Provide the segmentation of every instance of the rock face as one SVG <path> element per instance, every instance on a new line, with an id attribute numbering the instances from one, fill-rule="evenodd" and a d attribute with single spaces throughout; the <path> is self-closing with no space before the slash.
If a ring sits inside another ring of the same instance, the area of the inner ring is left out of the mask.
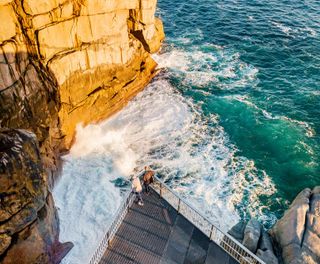
<path id="1" fill-rule="evenodd" d="M 257 251 L 259 239 L 260 239 L 261 231 L 262 228 L 260 224 L 257 220 L 253 218 L 247 224 L 244 231 L 244 236 L 242 244 L 250 250 L 250 251 L 255 252 Z"/>
<path id="2" fill-rule="evenodd" d="M 295 199 L 292 203 L 290 207 L 283 216 L 270 231 L 270 233 L 274 239 L 278 244 L 282 251 L 282 257 L 285 264 L 293 264 L 297 263 L 312 264 L 320 263 L 320 185 L 312 190 L 308 189 L 303 190 Z"/>
<path id="3" fill-rule="evenodd" d="M 263 261 L 267 264 L 279 264 L 278 260 L 274 252 L 273 245 L 270 237 L 268 233 L 264 231 L 260 223 L 256 219 L 252 218 L 246 223 L 241 221 L 231 228 L 228 233 L 241 243 L 248 249 L 259 257 Z"/>
<path id="4" fill-rule="evenodd" d="M 58 222 L 57 215 L 49 190 L 54 186 L 54 174 L 59 168 L 59 153 L 70 148 L 74 135 L 76 125 L 81 122 L 85 124 L 103 119 L 117 111 L 148 83 L 155 73 L 156 64 L 150 54 L 158 50 L 164 37 L 162 22 L 154 16 L 157 0 L 23 0 L 0 0 L 0 18 L 6 23 L 0 23 L 0 130 L 0 216 L 0 262 L 9 263 L 57 263 L 70 247 L 70 244 L 63 245 L 58 242 Z M 36 150 L 36 140 L 28 131 L 11 129 L 25 129 L 34 133 L 39 143 L 39 150 Z"/>
<path id="5" fill-rule="evenodd" d="M 320 185 L 311 190 L 307 188 L 300 192 L 284 215 L 274 226 L 268 233 L 262 229 L 260 225 L 256 220 L 252 219 L 246 224 L 241 222 L 234 226 L 228 233 L 234 237 L 265 262 L 269 264 L 276 264 L 279 262 L 274 253 L 275 248 L 280 261 L 286 264 L 316 264 L 320 263 Z"/>
<path id="6" fill-rule="evenodd" d="M 57 215 L 51 195 L 47 187 L 45 171 L 43 167 L 37 141 L 35 135 L 25 130 L 0 129 L 0 254 L 0 263 L 58 263 L 61 257 L 65 255 L 72 246 L 71 244 L 60 244 L 58 240 L 59 230 Z"/>
<path id="7" fill-rule="evenodd" d="M 0 17 L 7 22 L 0 24 L 0 127 L 20 128 L 29 129 L 37 135 L 46 168 L 56 170 L 58 166 L 56 153 L 63 149 L 68 149 L 72 142 L 76 125 L 80 122 L 85 124 L 103 119 L 120 109 L 130 99 L 149 82 L 155 72 L 156 64 L 149 54 L 157 51 L 164 36 L 162 22 L 154 17 L 156 6 L 156 0 L 116 0 L 112 1 L 98 0 L 30 0 L 19 1 L 1 0 L 0 5 Z"/>

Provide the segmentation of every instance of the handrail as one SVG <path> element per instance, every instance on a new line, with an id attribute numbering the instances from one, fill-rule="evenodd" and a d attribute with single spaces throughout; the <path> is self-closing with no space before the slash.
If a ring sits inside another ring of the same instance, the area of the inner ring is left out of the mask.
<path id="1" fill-rule="evenodd" d="M 241 264 L 267 264 L 250 251 L 230 235 L 224 232 L 218 227 L 217 227 L 205 216 L 201 213 L 188 202 L 184 200 L 181 196 L 176 193 L 165 183 L 154 175 L 154 182 L 150 187 L 155 191 L 175 209 L 206 235 L 209 239 L 213 241 Z M 116 213 L 113 221 L 110 225 L 94 253 L 89 263 L 92 264 L 98 264 L 112 239 L 120 226 L 128 210 L 131 206 L 136 196 L 130 191 L 128 191 Z M 193 215 L 194 212 L 197 215 Z M 193 219 L 192 216 L 196 216 Z"/>
<path id="2" fill-rule="evenodd" d="M 135 197 L 131 191 L 128 191 L 123 199 L 123 200 L 120 206 L 115 213 L 113 222 L 110 225 L 103 237 L 97 248 L 91 258 L 89 264 L 98 264 L 107 248 L 110 242 L 116 233 L 122 222 L 128 210 L 131 206 L 133 202 Z"/>
<path id="3" fill-rule="evenodd" d="M 229 234 L 222 231 L 219 227 L 215 226 L 212 222 L 197 209 L 188 202 L 184 200 L 181 196 L 174 192 L 168 185 L 158 178 L 159 177 L 154 176 L 154 182 L 151 187 L 165 200 L 173 207 L 182 215 L 203 232 L 209 239 L 213 241 L 225 251 L 242 264 L 266 264 L 259 257 L 254 254 Z M 196 213 L 195 218 L 192 218 L 192 213 Z M 165 194 L 167 190 L 171 195 Z M 176 198 L 175 202 L 172 198 Z"/>

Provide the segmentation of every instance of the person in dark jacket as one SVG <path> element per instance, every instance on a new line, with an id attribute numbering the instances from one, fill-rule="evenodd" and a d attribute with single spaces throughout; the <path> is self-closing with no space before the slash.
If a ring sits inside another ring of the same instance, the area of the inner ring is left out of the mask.
<path id="1" fill-rule="evenodd" d="M 143 181 L 145 189 L 146 194 L 149 194 L 150 192 L 150 187 L 149 185 L 154 182 L 152 181 L 154 180 L 153 178 L 155 173 L 150 168 L 146 166 L 145 168 L 145 172 L 143 176 Z"/>

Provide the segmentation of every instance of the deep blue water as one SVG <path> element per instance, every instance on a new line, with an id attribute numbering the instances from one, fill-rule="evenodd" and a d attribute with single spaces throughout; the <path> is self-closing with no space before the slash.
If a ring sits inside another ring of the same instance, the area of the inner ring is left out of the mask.
<path id="1" fill-rule="evenodd" d="M 164 22 L 166 38 L 162 51 L 164 60 L 170 60 L 166 78 L 185 98 L 190 99 L 202 108 L 202 115 L 209 117 L 213 114 L 218 117 L 218 122 L 231 142 L 237 150 L 236 155 L 252 160 L 256 169 L 265 173 L 275 186 L 275 192 L 270 196 L 262 194 L 259 198 L 261 205 L 265 204 L 279 218 L 289 202 L 305 187 L 313 187 L 320 184 L 320 29 L 320 1 L 310 0 L 306 1 L 298 0 L 293 1 L 271 0 L 267 1 L 247 0 L 236 1 L 194 0 L 158 0 L 158 14 Z M 179 60 L 188 67 L 177 66 Z M 252 177 L 260 177 L 258 172 Z"/>

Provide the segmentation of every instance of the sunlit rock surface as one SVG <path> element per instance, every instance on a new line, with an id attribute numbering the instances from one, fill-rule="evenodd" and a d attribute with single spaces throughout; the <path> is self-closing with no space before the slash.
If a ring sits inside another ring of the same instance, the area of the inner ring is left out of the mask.
<path id="1" fill-rule="evenodd" d="M 275 248 L 279 258 L 286 264 L 313 264 L 320 263 L 320 186 L 316 186 L 313 190 L 307 188 L 300 192 L 291 204 L 289 208 L 284 215 L 266 234 L 265 230 L 261 232 L 261 228 L 256 220 L 252 219 L 246 224 L 241 222 L 234 226 L 228 233 L 236 239 L 267 263 L 279 263 L 274 253 Z"/>
<path id="2" fill-rule="evenodd" d="M 0 258 L 6 263 L 23 263 L 23 258 L 28 259 L 29 263 L 54 263 L 62 257 L 71 246 L 58 244 L 58 225 L 56 212 L 48 189 L 53 189 L 55 179 L 54 175 L 59 169 L 59 153 L 70 148 L 74 136 L 76 124 L 81 122 L 85 124 L 106 118 L 122 107 L 154 77 L 156 64 L 149 54 L 158 50 L 164 37 L 162 22 L 154 17 L 157 1 L 135 0 L 114 1 L 96 0 L 26 0 L 22 1 L 0 0 L 0 18 L 6 23 L 0 23 L 0 128 L 25 129 L 34 133 L 39 143 L 39 153 L 32 149 L 28 132 L 14 131 L 10 130 L 14 138 L 18 137 L 22 139 L 20 143 L 22 147 L 10 145 L 11 147 L 31 156 L 21 160 L 18 156 L 1 159 L 1 188 L 6 188 L 1 191 L 0 236 Z M 12 169 L 18 169 L 21 164 L 35 164 L 13 174 Z M 1 155 L 5 155 L 7 149 L 0 145 L 2 149 Z M 7 140 L 7 135 L 1 139 Z M 33 163 L 25 161 L 31 159 Z M 28 256 L 23 255 L 28 251 Z"/>
<path id="3" fill-rule="evenodd" d="M 295 199 L 282 218 L 276 224 L 272 229 L 270 233 L 278 244 L 282 251 L 282 255 L 284 262 L 288 264 L 299 263 L 315 264 L 320 262 L 320 236 L 319 238 L 320 230 L 320 185 L 312 190 L 307 188 L 302 191 Z"/>
<path id="4" fill-rule="evenodd" d="M 0 110 L 1 114 L 0 125 L 4 127 L 25 128 L 35 132 L 40 142 L 41 151 L 47 158 L 47 165 L 55 169 L 57 165 L 54 155 L 49 155 L 57 149 L 69 148 L 73 138 L 76 124 L 80 122 L 87 123 L 100 120 L 117 111 L 145 85 L 154 75 L 156 64 L 149 54 L 158 50 L 164 37 L 162 22 L 154 17 L 156 1 L 137 0 L 115 1 L 93 0 L 81 1 L 75 0 L 71 1 L 61 0 L 44 1 L 27 0 L 23 1 L 0 1 L 0 17 L 7 22 L 0 25 Z"/>

